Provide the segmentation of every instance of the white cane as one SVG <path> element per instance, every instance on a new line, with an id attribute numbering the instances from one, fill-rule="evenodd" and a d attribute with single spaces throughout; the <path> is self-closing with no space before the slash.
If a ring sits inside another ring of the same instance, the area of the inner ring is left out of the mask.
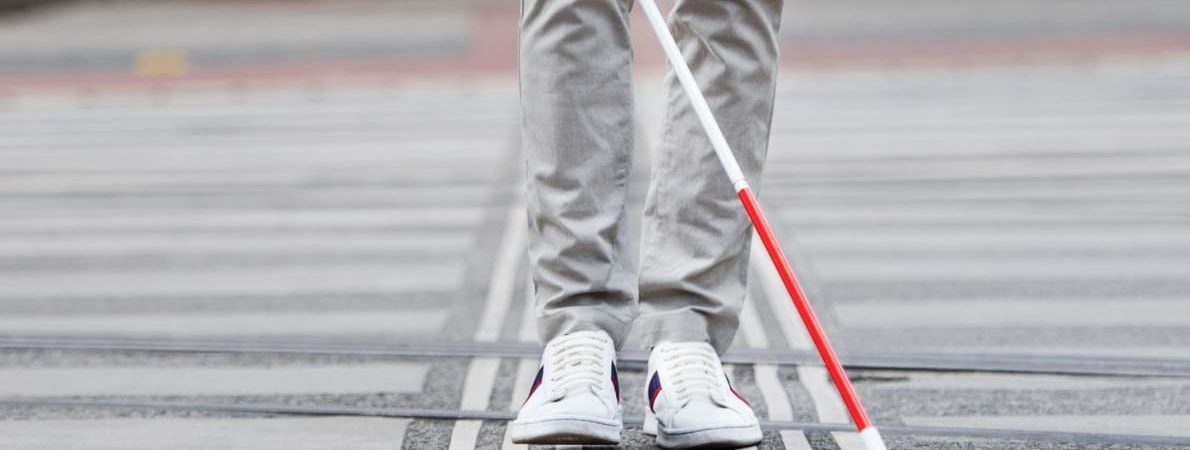
<path id="1" fill-rule="evenodd" d="M 654 0 L 638 0 L 664 51 L 671 68 L 682 86 L 725 172 L 730 180 L 796 308 L 857 428 L 867 450 L 887 450 L 878 431 L 869 418 L 814 312 L 790 265 L 779 246 L 767 221 L 687 64 L 681 54 Z"/>

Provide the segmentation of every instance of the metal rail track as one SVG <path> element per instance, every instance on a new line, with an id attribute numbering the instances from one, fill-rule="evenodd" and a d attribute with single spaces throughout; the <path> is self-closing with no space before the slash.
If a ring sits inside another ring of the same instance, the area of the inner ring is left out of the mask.
<path id="1" fill-rule="evenodd" d="M 508 421 L 515 417 L 514 413 L 506 411 L 487 411 L 410 408 L 362 408 L 335 406 L 267 404 L 220 404 L 216 403 L 49 399 L 0 398 L 0 406 L 19 407 L 53 406 L 168 411 L 189 411 L 252 414 L 267 416 L 286 415 L 311 416 L 348 416 L 381 417 L 433 420 L 475 420 Z M 1076 443 L 1165 446 L 1177 446 L 1190 445 L 1190 437 L 1128 434 L 1119 434 L 980 428 L 901 426 L 881 426 L 883 435 L 894 437 L 910 436 L 955 437 Z M 815 432 L 854 431 L 849 424 L 830 424 L 784 421 L 762 421 L 762 428 L 770 430 L 797 430 Z M 641 417 L 627 417 L 624 421 L 626 425 L 640 427 Z"/>
<path id="2" fill-rule="evenodd" d="M 538 357 L 541 350 L 538 346 L 512 343 L 373 343 L 338 341 L 279 341 L 275 340 L 249 341 L 194 339 L 164 339 L 85 337 L 11 337 L 0 337 L 0 349 L 131 351 L 172 353 L 250 353 L 273 354 L 388 356 L 403 357 Z M 915 371 L 994 372 L 1073 375 L 1175 377 L 1190 377 L 1190 360 L 1143 358 L 1100 357 L 1073 355 L 911 353 L 881 354 L 851 352 L 841 355 L 847 368 L 874 370 Z M 815 364 L 819 362 L 817 355 L 804 351 L 743 349 L 724 355 L 723 362 L 739 364 L 769 363 L 786 365 Z M 627 366 L 642 365 L 647 362 L 647 354 L 639 351 L 625 351 L 618 358 Z"/>

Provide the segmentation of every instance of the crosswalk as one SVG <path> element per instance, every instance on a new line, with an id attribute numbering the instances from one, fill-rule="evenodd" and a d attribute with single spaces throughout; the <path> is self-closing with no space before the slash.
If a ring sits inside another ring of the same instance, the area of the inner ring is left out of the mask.
<path id="1" fill-rule="evenodd" d="M 490 239 L 485 225 L 494 204 L 504 200 L 515 109 L 510 88 L 466 93 L 453 88 L 402 96 L 425 105 L 468 103 L 457 115 L 424 115 L 410 103 L 343 90 L 342 98 L 278 98 L 271 89 L 230 102 L 217 92 L 179 93 L 168 106 L 130 103 L 125 95 L 81 106 L 55 99 L 31 100 L 0 114 L 0 287 L 0 335 L 25 337 L 312 342 L 413 342 L 449 339 L 452 316 L 473 303 L 468 256 Z M 65 398 L 208 402 L 212 405 L 283 401 L 318 405 L 346 401 L 426 408 L 445 366 L 435 361 L 383 358 L 258 355 L 36 352 L 26 358 L 7 352 L 0 366 L 0 397 L 31 402 Z M 27 416 L 18 407 L 0 415 L 31 420 L 0 420 L 0 448 L 402 448 L 410 419 L 353 417 L 263 418 L 211 412 L 204 418 L 166 412 L 115 418 L 99 407 L 60 417 L 51 406 Z M 457 135 L 423 132 L 446 125 L 461 127 Z"/>
<path id="2" fill-rule="evenodd" d="M 1119 355 L 1122 347 L 1152 356 L 1173 341 L 1188 343 L 1184 296 L 1174 288 L 1190 275 L 1186 245 L 1186 178 L 1190 173 L 1190 152 L 1185 147 L 1188 98 L 1182 84 L 1190 70 L 1182 59 L 1136 65 L 1104 63 L 1092 66 L 988 69 L 979 71 L 917 69 L 896 78 L 807 74 L 791 78 L 782 88 L 763 197 L 775 210 L 814 287 L 829 300 L 830 316 L 845 349 L 887 352 L 982 352 L 996 349 L 1051 355 L 1056 347 L 1083 354 Z M 1166 358 L 1183 358 L 1184 352 L 1169 352 Z"/>
<path id="3" fill-rule="evenodd" d="M 166 339 L 175 341 L 369 344 L 536 343 L 524 248 L 514 85 L 443 84 L 409 88 L 365 85 L 323 89 L 317 99 L 287 91 L 175 93 L 164 105 L 125 95 L 87 100 L 30 99 L 0 112 L 0 332 L 5 337 Z M 1182 122 L 1190 112 L 1184 90 L 1153 96 L 1190 76 L 1190 67 L 1171 61 L 1150 73 L 1105 67 L 1090 77 L 1058 69 L 945 72 L 787 74 L 782 84 L 762 198 L 841 353 L 996 355 L 1186 358 L 1190 340 L 1184 281 L 1190 273 L 1185 178 L 1190 165 Z M 159 448 L 183 440 L 194 448 L 526 448 L 510 443 L 502 420 L 350 417 L 261 417 L 218 410 L 219 405 L 268 404 L 512 413 L 518 409 L 538 365 L 532 357 L 401 357 L 380 355 L 0 349 L 0 399 L 136 399 L 195 402 L 213 407 L 201 414 L 151 410 L 124 417 L 102 407 L 0 407 L 0 448 Z M 974 428 L 1185 437 L 1187 380 L 867 370 L 852 375 L 877 424 L 904 427 Z M 732 365 L 733 382 L 773 424 L 814 423 L 828 428 L 769 430 L 760 448 L 862 449 L 836 392 L 822 367 L 758 362 Z M 762 252 L 753 252 L 751 289 L 735 351 L 808 352 L 812 346 Z M 621 368 L 625 415 L 631 422 L 643 412 L 644 368 L 628 363 Z M 900 445 L 970 443 L 958 437 L 901 437 Z M 634 425 L 625 432 L 625 448 L 652 445 Z M 640 110 L 660 111 L 654 95 Z M 64 438 L 85 435 L 91 447 Z"/>

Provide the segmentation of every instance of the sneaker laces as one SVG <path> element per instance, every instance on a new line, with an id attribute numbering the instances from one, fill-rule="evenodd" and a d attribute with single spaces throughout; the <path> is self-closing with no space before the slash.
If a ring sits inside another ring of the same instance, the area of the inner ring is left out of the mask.
<path id="1" fill-rule="evenodd" d="M 722 387 L 720 383 L 725 381 L 722 367 L 717 355 L 711 347 L 703 343 L 671 343 L 662 347 L 662 359 L 669 369 L 672 391 L 683 405 L 696 398 L 707 399 L 719 405 L 725 405 L 725 401 L 722 397 Z"/>
<path id="2" fill-rule="evenodd" d="M 559 396 L 576 388 L 588 386 L 592 389 L 597 389 L 603 385 L 604 379 L 610 375 L 605 372 L 608 368 L 604 364 L 604 350 L 609 343 L 607 339 L 598 335 L 584 333 L 568 335 L 558 338 L 551 346 L 553 366 L 551 380 L 554 384 L 554 395 Z"/>

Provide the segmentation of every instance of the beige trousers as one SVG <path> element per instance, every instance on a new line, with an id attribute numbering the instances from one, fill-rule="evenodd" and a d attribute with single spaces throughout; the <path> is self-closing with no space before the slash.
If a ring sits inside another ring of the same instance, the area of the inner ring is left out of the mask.
<path id="1" fill-rule="evenodd" d="M 543 341 L 572 331 L 598 329 L 608 331 L 620 348 L 632 326 L 640 327 L 647 347 L 662 341 L 708 341 L 722 353 L 730 344 L 738 328 L 738 315 L 745 296 L 751 227 L 688 102 L 671 71 L 666 80 L 668 95 L 663 139 L 656 157 L 645 207 L 639 271 L 626 251 L 625 201 L 633 148 L 632 50 L 629 37 L 630 0 L 523 0 L 520 27 L 520 74 L 523 149 L 526 158 L 529 249 L 536 300 L 538 327 Z M 777 37 L 782 0 L 680 0 L 669 17 L 670 28 L 750 182 L 757 187 L 769 139 L 778 55 Z"/>

